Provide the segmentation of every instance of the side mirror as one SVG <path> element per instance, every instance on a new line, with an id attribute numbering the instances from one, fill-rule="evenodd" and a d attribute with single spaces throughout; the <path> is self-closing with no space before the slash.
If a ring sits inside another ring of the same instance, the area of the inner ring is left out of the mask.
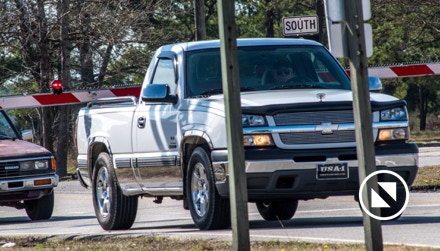
<path id="1" fill-rule="evenodd" d="M 25 129 L 27 130 L 23 130 L 21 131 L 22 139 L 26 141 L 33 142 L 33 134 L 32 129 Z"/>
<path id="2" fill-rule="evenodd" d="M 144 89 L 142 92 L 142 101 L 147 102 L 152 102 L 169 103 L 176 104 L 178 100 L 177 96 L 175 95 L 170 94 L 170 89 L 168 85 L 166 84 L 148 84 Z"/>
<path id="3" fill-rule="evenodd" d="M 382 85 L 381 81 L 378 76 L 368 76 L 369 84 L 369 90 L 373 92 L 380 92 L 382 88 Z"/>

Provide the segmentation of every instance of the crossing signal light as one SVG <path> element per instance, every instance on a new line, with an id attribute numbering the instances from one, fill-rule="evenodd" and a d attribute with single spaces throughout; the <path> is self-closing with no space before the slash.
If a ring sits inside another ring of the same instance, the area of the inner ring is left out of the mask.
<path id="1" fill-rule="evenodd" d="M 60 80 L 56 80 L 52 81 L 51 85 L 53 93 L 53 94 L 57 95 L 55 94 L 61 94 L 63 92 L 63 88 L 62 83 Z"/>

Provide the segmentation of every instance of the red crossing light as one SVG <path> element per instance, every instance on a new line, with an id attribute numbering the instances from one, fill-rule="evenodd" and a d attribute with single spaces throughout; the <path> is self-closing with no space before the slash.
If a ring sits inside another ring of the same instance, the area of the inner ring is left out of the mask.
<path id="1" fill-rule="evenodd" d="M 63 92 L 63 88 L 62 83 L 60 80 L 56 80 L 52 81 L 51 85 L 53 93 L 54 94 L 61 94 Z"/>

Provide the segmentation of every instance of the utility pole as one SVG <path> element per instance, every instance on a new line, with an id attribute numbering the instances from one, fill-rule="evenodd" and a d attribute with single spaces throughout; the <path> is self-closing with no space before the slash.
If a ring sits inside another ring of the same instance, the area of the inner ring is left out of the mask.
<path id="1" fill-rule="evenodd" d="M 241 119 L 240 83 L 239 76 L 238 57 L 236 41 L 237 41 L 237 35 L 235 21 L 235 1 L 218 1 L 218 8 L 221 57 L 222 79 L 225 107 L 228 154 L 229 174 L 229 181 L 231 216 L 231 223 L 233 235 L 233 250 L 238 251 L 250 251 L 249 228 L 247 201 L 248 199 L 246 177 L 244 162 L 243 130 Z"/>

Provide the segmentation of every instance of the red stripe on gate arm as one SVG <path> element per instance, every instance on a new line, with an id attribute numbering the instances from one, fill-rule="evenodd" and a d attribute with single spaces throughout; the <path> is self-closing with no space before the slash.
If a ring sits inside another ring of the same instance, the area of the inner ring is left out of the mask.
<path id="1" fill-rule="evenodd" d="M 34 95 L 33 97 L 42 105 L 54 105 L 58 104 L 60 105 L 74 103 L 79 103 L 80 101 L 71 93 L 63 93 L 58 95 L 50 94 L 46 94 Z"/>
<path id="2" fill-rule="evenodd" d="M 110 90 L 114 95 L 119 97 L 122 96 L 132 96 L 139 97 L 141 88 L 139 85 L 139 87 L 135 87 L 123 88 L 112 89 Z"/>
<path id="3" fill-rule="evenodd" d="M 431 75 L 435 73 L 426 65 L 413 65 L 411 66 L 398 66 L 390 67 L 390 69 L 394 72 L 400 77 L 410 76 L 425 75 Z"/>

